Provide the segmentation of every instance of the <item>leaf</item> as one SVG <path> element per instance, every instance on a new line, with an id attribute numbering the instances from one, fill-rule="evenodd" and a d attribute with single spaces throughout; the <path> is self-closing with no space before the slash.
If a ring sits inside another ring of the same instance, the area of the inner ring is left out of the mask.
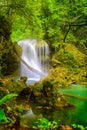
<path id="1" fill-rule="evenodd" d="M 15 97 L 19 95 L 17 94 L 13 94 L 15 93 L 11 94 L 8 94 L 3 97 L 0 101 L 0 105 L 1 105 L 9 99 L 13 97 Z"/>
<path id="2" fill-rule="evenodd" d="M 39 125 L 38 124 L 38 122 L 33 122 L 32 124 L 35 126 Z"/>
<path id="3" fill-rule="evenodd" d="M 24 111 L 24 109 L 23 108 L 19 108 L 16 110 L 20 113 L 23 113 Z"/>
<path id="4" fill-rule="evenodd" d="M 6 115 L 5 117 L 4 109 L 0 109 L 0 123 L 7 123 L 8 121 Z"/>

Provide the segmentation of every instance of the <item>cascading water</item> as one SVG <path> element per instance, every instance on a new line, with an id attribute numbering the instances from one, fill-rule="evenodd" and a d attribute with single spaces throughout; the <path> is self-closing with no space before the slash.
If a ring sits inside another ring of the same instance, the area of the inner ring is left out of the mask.
<path id="1" fill-rule="evenodd" d="M 21 72 L 20 76 L 24 76 L 28 77 L 28 81 L 38 81 L 43 78 L 43 77 L 47 75 L 49 68 L 49 48 L 47 44 L 42 41 L 41 42 L 39 45 L 38 42 L 35 40 L 23 40 L 25 41 L 20 41 L 19 40 L 18 45 L 20 45 L 22 49 L 21 64 Z"/>
<path id="2" fill-rule="evenodd" d="M 39 61 L 41 65 L 44 72 L 47 73 L 49 69 L 49 47 L 47 43 L 42 40 L 43 41 L 39 41 L 41 42 L 37 44 L 36 49 Z"/>

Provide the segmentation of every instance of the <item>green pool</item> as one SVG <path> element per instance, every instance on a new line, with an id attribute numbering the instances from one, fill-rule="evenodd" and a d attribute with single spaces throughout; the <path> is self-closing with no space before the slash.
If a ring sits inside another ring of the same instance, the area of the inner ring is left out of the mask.
<path id="1" fill-rule="evenodd" d="M 58 124 L 66 124 L 70 125 L 71 124 L 75 124 L 73 123 L 85 126 L 87 126 L 87 86 L 85 85 L 71 85 L 69 88 L 65 89 L 61 89 L 58 91 L 64 94 L 66 94 L 66 97 L 69 102 L 75 105 L 75 107 L 73 108 L 61 108 L 57 109 L 46 107 L 48 108 L 39 107 L 35 104 L 32 104 L 31 110 L 32 108 L 32 112 L 31 117 L 33 113 L 34 114 L 33 117 L 34 117 L 33 120 L 35 120 L 39 117 L 44 117 L 50 120 L 50 121 L 54 120 L 58 122 Z M 24 123 L 28 125 L 29 124 L 30 116 L 30 114 L 28 119 L 28 116 L 25 116 L 25 118 L 21 120 L 23 124 L 23 120 L 26 122 Z"/>

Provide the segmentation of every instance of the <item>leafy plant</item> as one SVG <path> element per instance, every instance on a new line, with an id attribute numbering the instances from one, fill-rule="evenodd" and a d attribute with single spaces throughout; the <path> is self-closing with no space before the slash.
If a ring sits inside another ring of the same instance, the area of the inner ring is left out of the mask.
<path id="1" fill-rule="evenodd" d="M 18 108 L 17 110 L 19 114 L 20 112 L 22 115 L 25 110 L 22 108 Z"/>
<path id="2" fill-rule="evenodd" d="M 87 130 L 87 125 L 85 128 L 83 125 L 75 124 L 71 124 L 72 127 L 76 130 Z"/>
<path id="3" fill-rule="evenodd" d="M 56 127 L 58 126 L 56 121 L 54 121 L 50 122 L 48 119 L 44 118 L 39 118 L 37 122 L 33 122 L 33 125 L 37 127 L 39 129 L 46 130 L 50 129 L 51 130 L 58 128 Z"/>
<path id="4" fill-rule="evenodd" d="M 6 116 L 4 110 L 5 109 L 0 109 L 0 124 L 4 124 L 3 123 L 5 124 L 9 122 L 14 122 L 11 118 L 7 117 Z"/>
<path id="5" fill-rule="evenodd" d="M 13 97 L 15 97 L 19 95 L 17 94 L 11 93 L 13 94 L 8 94 L 3 97 L 0 101 L 0 105 L 1 105 L 9 99 Z"/>
<path id="6" fill-rule="evenodd" d="M 8 121 L 6 115 L 5 117 L 4 109 L 0 109 L 0 123 L 7 123 Z"/>
<path id="7" fill-rule="evenodd" d="M 13 122 L 13 120 L 11 118 L 7 117 L 6 116 L 4 110 L 5 109 L 0 109 L 0 123 L 4 123 Z M 0 101 L 0 105 L 1 105 L 7 101 L 9 99 L 13 97 L 15 97 L 19 95 L 17 94 L 11 93 L 13 94 L 8 94 L 3 97 Z"/>

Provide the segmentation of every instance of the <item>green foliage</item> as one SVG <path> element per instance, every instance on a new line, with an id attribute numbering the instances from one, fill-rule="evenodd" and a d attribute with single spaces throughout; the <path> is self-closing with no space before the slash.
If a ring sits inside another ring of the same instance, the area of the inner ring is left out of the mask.
<path id="1" fill-rule="evenodd" d="M 67 65 L 72 66 L 74 66 L 75 62 L 75 59 L 72 53 L 67 51 L 64 51 L 62 48 L 59 53 L 58 51 L 57 57 L 61 60 L 60 61 Z"/>
<path id="2" fill-rule="evenodd" d="M 87 130 L 87 125 L 85 128 L 83 125 L 75 124 L 71 124 L 72 127 L 76 130 Z"/>
<path id="3" fill-rule="evenodd" d="M 3 123 L 7 123 L 8 121 L 6 116 L 4 112 L 4 109 L 0 109 L 0 124 Z"/>
<path id="4" fill-rule="evenodd" d="M 13 41 L 19 41 L 17 40 L 28 38 L 43 39 L 48 42 L 49 45 L 54 48 L 58 48 L 57 43 L 64 41 L 71 42 L 76 42 L 77 40 L 84 39 L 84 35 L 86 41 L 86 27 L 80 26 L 78 25 L 81 24 L 86 24 L 87 14 L 87 8 L 86 6 L 87 2 L 83 0 L 74 0 L 69 1 L 65 0 L 58 1 L 54 0 L 49 0 L 45 1 L 41 0 L 24 0 L 26 1 L 20 0 L 13 0 L 15 1 L 9 0 L 4 0 L 6 1 L 1 0 L 0 5 L 1 8 L 0 11 L 3 17 L 4 15 L 8 22 L 10 22 L 10 28 L 12 25 L 12 32 L 11 37 Z M 7 28 L 7 30 L 8 30 L 8 26 L 1 26 Z M 68 33 L 68 30 L 71 25 L 70 31 Z M 6 34 L 9 34 L 9 32 L 10 31 L 6 31 Z M 64 40 L 64 39 L 66 35 L 66 40 Z"/>
<path id="5" fill-rule="evenodd" d="M 22 108 L 18 108 L 17 110 L 19 114 L 20 112 L 22 115 L 25 110 Z"/>
<path id="6" fill-rule="evenodd" d="M 8 94 L 3 97 L 0 101 L 0 105 L 4 104 L 5 102 L 11 98 L 16 97 L 19 95 L 17 94 L 11 93 L 13 94 Z"/>
<path id="7" fill-rule="evenodd" d="M 24 39 L 28 37 L 30 37 L 28 36 L 32 33 L 31 32 L 28 28 L 28 23 L 26 19 L 25 21 L 25 19 L 22 15 L 21 17 L 18 15 L 14 15 L 13 17 L 14 21 L 13 19 L 12 33 L 11 35 L 12 41 L 19 41 L 20 39 Z"/>
<path id="8" fill-rule="evenodd" d="M 4 110 L 5 109 L 0 109 L 0 124 L 5 124 L 11 122 L 12 124 L 13 120 L 11 118 L 7 117 L 6 116 Z"/>
<path id="9" fill-rule="evenodd" d="M 4 110 L 5 109 L 0 109 L 0 123 L 4 123 L 13 122 L 13 120 L 11 118 L 7 117 L 6 116 Z M 11 93 L 13 94 L 8 94 L 3 97 L 0 101 L 0 105 L 4 104 L 5 102 L 11 98 L 16 97 L 19 95 L 17 94 Z M 9 108 L 9 107 L 8 106 L 8 108 Z"/>
<path id="10" fill-rule="evenodd" d="M 39 129 L 46 130 L 50 129 L 51 130 L 56 130 L 56 129 L 58 126 L 56 121 L 54 121 L 50 122 L 48 119 L 44 118 L 40 118 L 39 117 L 38 122 L 33 122 L 33 126 L 35 126 Z"/>
<path id="11" fill-rule="evenodd" d="M 13 120 L 11 118 L 7 117 L 6 116 L 4 110 L 5 109 L 0 109 L 0 123 L 4 123 L 13 122 Z M 11 93 L 13 94 L 8 94 L 3 97 L 0 101 L 0 105 L 4 104 L 5 102 L 11 98 L 18 96 L 18 94 Z M 8 106 L 8 108 L 9 108 L 9 107 Z"/>

